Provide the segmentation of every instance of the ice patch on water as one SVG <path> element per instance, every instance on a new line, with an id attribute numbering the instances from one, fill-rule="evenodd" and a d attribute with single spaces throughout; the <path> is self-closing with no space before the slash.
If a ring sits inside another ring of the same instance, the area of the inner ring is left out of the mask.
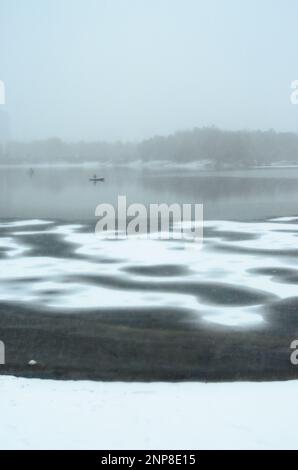
<path id="1" fill-rule="evenodd" d="M 166 308 L 179 306 L 190 309 L 195 309 L 196 305 L 195 299 L 190 296 L 186 296 L 182 299 L 178 294 L 166 294 L 162 293 L 149 296 L 139 291 L 129 291 L 114 289 L 108 289 L 104 287 L 98 287 L 90 285 L 77 284 L 73 283 L 64 288 L 65 292 L 62 295 L 54 296 L 46 301 L 48 307 L 71 310 L 78 309 L 98 309 L 133 308 L 144 308 L 149 307 L 153 308 L 162 307 Z"/>
<path id="2" fill-rule="evenodd" d="M 295 217 L 283 217 L 273 218 L 269 219 L 269 221 L 276 222 L 287 222 L 298 221 L 298 216 L 293 216 Z"/>
<path id="3" fill-rule="evenodd" d="M 12 222 L 2 222 L 0 223 L 0 227 L 7 228 L 14 228 L 30 226 L 37 226 L 53 224 L 55 222 L 51 221 L 44 220 L 38 219 L 34 219 L 32 220 L 24 220 Z"/>
<path id="4" fill-rule="evenodd" d="M 216 309 L 209 309 L 211 310 L 208 314 L 203 316 L 203 320 L 216 324 L 225 326 L 236 327 L 247 327 L 260 325 L 264 324 L 264 318 L 259 314 L 254 312 L 255 308 L 236 307 L 230 308 L 225 308 L 221 307 Z"/>
<path id="5" fill-rule="evenodd" d="M 11 237 L 3 237 L 1 238 L 0 239 L 0 249 L 4 247 L 5 254 L 10 257 L 22 255 L 25 251 L 29 250 L 29 248 L 23 245 L 18 243 Z M 1 268 L 1 263 L 0 266 Z"/>
<path id="6" fill-rule="evenodd" d="M 285 299 L 297 295 L 297 285 L 285 282 L 279 282 L 278 278 L 257 271 L 266 269 L 292 269 L 296 262 L 286 253 L 295 249 L 298 241 L 296 224 L 292 224 L 292 217 L 287 222 L 284 218 L 276 223 L 272 221 L 256 222 L 207 221 L 204 226 L 212 230 L 212 237 L 206 236 L 202 250 L 194 250 L 195 242 L 180 240 L 161 240 L 138 235 L 116 240 L 111 237 L 112 233 L 103 232 L 98 234 L 83 231 L 84 226 L 80 224 L 59 224 L 41 231 L 37 228 L 29 232 L 16 232 L 0 238 L 0 248 L 4 248 L 4 256 L 0 261 L 0 300 L 27 303 L 48 308 L 71 311 L 75 309 L 102 309 L 147 307 L 156 308 L 184 308 L 195 313 L 206 322 L 233 327 L 257 327 L 263 323 L 262 315 L 254 310 L 260 301 L 256 295 L 256 305 L 250 307 L 231 302 L 229 306 L 217 299 L 217 288 L 228 286 L 231 292 L 246 288 L 252 293 L 260 291 L 265 294 Z M 31 235 L 34 248 L 34 235 L 49 233 L 74 247 L 74 255 L 68 258 L 52 257 L 46 256 L 30 256 L 25 252 L 32 248 L 19 242 L 19 235 Z M 207 301 L 194 291 L 179 289 L 181 282 L 201 286 L 205 284 L 207 289 L 213 289 Z M 171 266 L 185 268 L 187 275 L 179 274 L 172 276 L 154 274 L 154 267 Z M 226 233 L 253 235 L 245 239 L 226 240 Z M 18 227 L 50 223 L 51 221 L 20 221 Z M 150 277 L 138 271 L 138 267 L 151 269 Z"/>

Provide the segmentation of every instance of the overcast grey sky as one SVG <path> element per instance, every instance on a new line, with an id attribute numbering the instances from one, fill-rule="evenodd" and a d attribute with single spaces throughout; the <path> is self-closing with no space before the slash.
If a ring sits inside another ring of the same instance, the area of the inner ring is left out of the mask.
<path id="1" fill-rule="evenodd" d="M 298 130 L 298 107 L 290 104 L 290 82 L 298 77 L 298 0 L 44 0 L 0 0 L 0 79 L 5 81 L 7 93 L 7 110 L 10 115 L 12 138 L 29 139 L 57 136 L 67 140 L 138 140 L 157 134 L 168 134 L 177 130 L 210 125 L 231 129 L 257 129 Z"/>

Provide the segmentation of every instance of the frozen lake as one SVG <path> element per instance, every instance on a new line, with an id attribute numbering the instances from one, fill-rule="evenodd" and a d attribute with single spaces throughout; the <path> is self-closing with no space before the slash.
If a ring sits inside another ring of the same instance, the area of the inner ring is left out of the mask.
<path id="1" fill-rule="evenodd" d="M 22 221 L 1 221 L 0 256 L 0 300 L 4 302 L 17 302 L 44 309 L 63 309 L 66 313 L 73 310 L 140 308 L 180 308 L 190 313 L 192 320 L 235 327 L 263 328 L 270 319 L 261 308 L 274 301 L 289 299 L 297 295 L 298 270 L 296 264 L 297 255 L 298 217 L 285 217 L 256 222 L 205 221 L 203 246 L 199 247 L 191 240 L 172 240 L 148 239 L 143 236 L 130 236 L 124 239 L 113 239 L 106 233 L 95 234 L 93 225 L 73 224 L 37 219 Z"/>
<path id="2" fill-rule="evenodd" d="M 191 379 L 208 380 L 265 378 L 269 380 L 296 377 L 296 369 L 290 363 L 290 345 L 298 331 L 297 268 L 298 212 L 296 207 L 297 195 L 295 170 L 267 170 L 246 172 L 196 173 L 169 172 L 156 174 L 152 171 L 97 169 L 97 174 L 105 177 L 105 183 L 89 184 L 88 177 L 95 171 L 86 168 L 35 168 L 33 176 L 24 168 L 2 170 L 1 174 L 0 233 L 0 301 L 2 336 L 12 348 L 11 355 L 18 366 L 9 366 L 7 371 L 28 376 L 27 363 L 30 359 L 42 360 L 43 365 L 36 376 L 97 378 L 120 379 Z M 101 202 L 116 202 L 119 194 L 126 195 L 129 202 L 195 202 L 204 204 L 204 241 L 200 250 L 192 240 L 163 240 L 131 235 L 124 239 L 113 239 L 106 233 L 95 234 L 95 206 Z M 100 367 L 94 366 L 94 360 L 101 360 Z"/>

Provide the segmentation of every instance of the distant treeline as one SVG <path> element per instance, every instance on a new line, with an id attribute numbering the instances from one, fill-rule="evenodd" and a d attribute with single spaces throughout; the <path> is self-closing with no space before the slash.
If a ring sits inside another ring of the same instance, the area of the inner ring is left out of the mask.
<path id="1" fill-rule="evenodd" d="M 120 143 L 86 142 L 68 143 L 56 138 L 40 141 L 26 142 L 8 142 L 0 147 L 0 162 L 14 164 L 30 163 L 29 164 L 42 163 L 53 164 L 66 162 L 71 163 L 95 162 L 123 164 L 138 161 L 146 163 L 156 161 L 168 161 L 176 163 L 186 163 L 203 161 L 215 168 L 228 167 L 246 167 L 271 164 L 282 162 L 293 163 L 298 163 L 298 134 L 292 133 L 278 133 L 272 130 L 266 131 L 223 131 L 216 128 L 197 128 L 190 131 L 179 132 L 166 137 L 157 136 L 139 143 Z"/>

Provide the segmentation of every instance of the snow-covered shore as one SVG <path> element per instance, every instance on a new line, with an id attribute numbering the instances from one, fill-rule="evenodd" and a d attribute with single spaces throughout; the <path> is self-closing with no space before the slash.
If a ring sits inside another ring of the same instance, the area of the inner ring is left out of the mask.
<path id="1" fill-rule="evenodd" d="M 220 384 L 180 383 L 175 384 L 159 383 L 144 384 L 140 383 L 113 383 L 58 381 L 18 378 L 1 376 L 0 381 L 0 449 L 182 449 L 298 449 L 297 429 L 298 411 L 297 405 L 298 381 L 269 383 L 224 383 Z"/>

